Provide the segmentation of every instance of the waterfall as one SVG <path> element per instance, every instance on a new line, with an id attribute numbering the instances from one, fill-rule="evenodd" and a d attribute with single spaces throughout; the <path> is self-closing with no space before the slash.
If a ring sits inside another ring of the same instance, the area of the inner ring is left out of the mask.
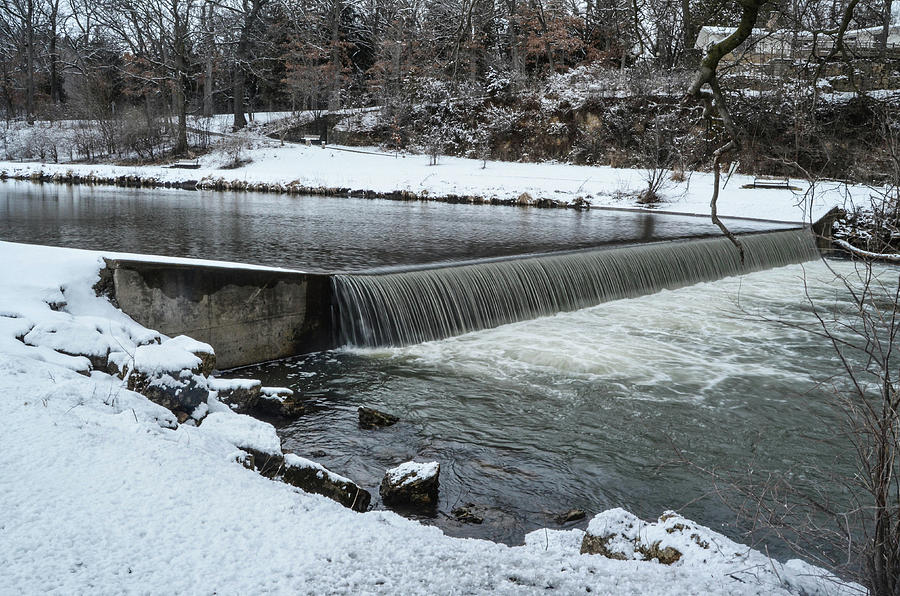
<path id="1" fill-rule="evenodd" d="M 368 346 L 405 345 L 439 339 L 522 320 L 578 309 L 621 298 L 633 297 L 744 273 L 811 260 L 818 256 L 814 237 L 808 228 L 740 235 L 745 251 L 745 263 L 741 265 L 736 248 L 724 237 L 677 240 L 494 260 L 386 273 L 335 275 L 332 280 L 337 311 L 335 320 L 338 345 Z"/>

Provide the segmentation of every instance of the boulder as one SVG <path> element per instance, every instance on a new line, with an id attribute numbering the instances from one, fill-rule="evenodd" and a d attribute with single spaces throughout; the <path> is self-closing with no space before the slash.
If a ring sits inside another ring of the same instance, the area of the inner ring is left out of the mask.
<path id="1" fill-rule="evenodd" d="M 415 462 L 407 462 L 388 470 L 380 486 L 380 495 L 386 505 L 418 507 L 436 507 L 438 499 L 440 463 L 436 462 L 419 463 Z"/>
<path id="2" fill-rule="evenodd" d="M 557 516 L 556 520 L 558 524 L 562 525 L 583 519 L 586 517 L 585 511 L 578 509 L 573 509 L 568 511 Z"/>
<path id="3" fill-rule="evenodd" d="M 305 413 L 305 406 L 302 401 L 291 389 L 280 387 L 261 387 L 259 398 L 254 407 L 254 411 L 263 415 L 285 418 L 295 418 L 300 416 Z"/>
<path id="4" fill-rule="evenodd" d="M 212 378 L 208 379 L 209 389 L 217 393 L 217 397 L 220 401 L 233 407 L 242 412 L 247 412 L 255 408 L 260 399 L 262 385 L 260 381 L 253 379 L 229 379 Z"/>
<path id="5" fill-rule="evenodd" d="M 681 536 L 685 527 L 682 523 L 680 529 L 678 522 L 684 518 L 668 512 L 656 523 L 647 523 L 623 509 L 617 508 L 603 512 L 594 517 L 589 524 L 583 539 L 580 551 L 583 554 L 597 554 L 611 559 L 626 560 L 654 560 L 662 564 L 670 565 L 680 560 L 683 552 L 672 544 L 682 545 Z M 702 546 L 698 533 L 690 538 L 697 544 Z"/>
<path id="6" fill-rule="evenodd" d="M 482 524 L 484 520 L 484 513 L 482 508 L 473 503 L 466 503 L 465 505 L 456 508 L 451 511 L 451 514 L 459 521 L 463 523 L 474 524 Z"/>
<path id="7" fill-rule="evenodd" d="M 390 426 L 398 422 L 400 418 L 368 407 L 359 407 L 358 412 L 359 426 L 364 429 L 373 429 L 381 427 Z"/>
<path id="8" fill-rule="evenodd" d="M 530 205 L 534 203 L 534 199 L 528 192 L 524 192 L 520 194 L 516 201 L 517 204 L 523 206 Z"/>
<path id="9" fill-rule="evenodd" d="M 132 372 L 128 377 L 127 388 L 142 394 L 151 401 L 168 409 L 180 416 L 181 413 L 188 414 L 194 412 L 197 407 L 206 402 L 209 391 L 205 378 L 188 370 L 182 370 L 176 376 L 166 373 L 152 377 L 139 372 Z"/>
<path id="10" fill-rule="evenodd" d="M 578 197 L 566 205 L 569 208 L 581 211 L 589 210 L 591 207 L 591 202 L 583 197 Z"/>
<path id="11" fill-rule="evenodd" d="M 281 444 L 274 427 L 270 424 L 242 414 L 225 409 L 207 414 L 200 424 L 200 431 L 206 435 L 224 440 L 250 455 L 250 464 L 262 474 L 270 477 L 276 475 L 282 467 L 284 459 L 281 449 Z"/>
<path id="12" fill-rule="evenodd" d="M 283 480 L 288 483 L 307 492 L 318 494 L 331 499 L 355 511 L 362 512 L 367 510 L 371 500 L 371 494 L 357 485 L 349 479 L 334 473 L 317 463 L 293 454 L 285 454 L 284 460 Z"/>
<path id="13" fill-rule="evenodd" d="M 162 345 L 169 348 L 181 349 L 198 357 L 200 361 L 196 372 L 201 375 L 208 376 L 215 370 L 216 358 L 213 348 L 208 344 L 193 339 L 187 336 L 180 335 L 176 337 L 162 342 Z"/>

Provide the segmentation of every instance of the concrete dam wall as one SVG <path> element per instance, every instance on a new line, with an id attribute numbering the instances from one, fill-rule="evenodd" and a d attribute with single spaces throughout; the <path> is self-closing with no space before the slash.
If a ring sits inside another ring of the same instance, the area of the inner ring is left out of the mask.
<path id="1" fill-rule="evenodd" d="M 734 246 L 724 237 L 685 239 L 490 260 L 381 273 L 334 275 L 240 267 L 108 259 L 99 286 L 127 314 L 140 323 L 170 336 L 186 335 L 213 345 L 220 370 L 348 345 L 363 346 L 403 345 L 436 339 L 624 298 L 818 258 L 816 239 L 808 227 L 740 235 L 748 258 L 742 263 Z"/>
<path id="2" fill-rule="evenodd" d="M 208 343 L 215 348 L 218 369 L 226 369 L 334 347 L 332 324 L 330 279 L 329 275 L 259 269 L 112 259 L 107 259 L 107 268 L 101 273 L 101 286 L 124 312 L 143 325 L 170 336 L 183 334 Z"/>

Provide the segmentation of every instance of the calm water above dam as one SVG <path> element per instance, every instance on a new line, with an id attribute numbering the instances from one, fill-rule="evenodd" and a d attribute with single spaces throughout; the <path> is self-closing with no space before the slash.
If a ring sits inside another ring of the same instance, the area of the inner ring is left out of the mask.
<path id="1" fill-rule="evenodd" d="M 0 183 L 0 240 L 83 248 L 231 261 L 318 271 L 355 270 L 584 248 L 604 244 L 716 234 L 718 230 L 704 218 L 684 216 L 595 210 L 581 213 L 567 210 L 416 203 L 346 198 L 299 197 L 269 194 L 73 186 L 8 181 Z M 736 232 L 786 227 L 768 223 L 737 220 L 730 223 Z"/>

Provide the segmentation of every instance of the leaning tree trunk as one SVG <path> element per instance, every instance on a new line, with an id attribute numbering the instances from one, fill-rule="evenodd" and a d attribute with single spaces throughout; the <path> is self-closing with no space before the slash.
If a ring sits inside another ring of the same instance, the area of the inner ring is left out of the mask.
<path id="1" fill-rule="evenodd" d="M 734 122 L 717 78 L 717 68 L 722 59 L 736 49 L 750 37 L 759 15 L 759 9 L 768 0 L 740 0 L 742 11 L 741 20 L 736 30 L 723 40 L 711 46 L 702 61 L 695 79 L 688 92 L 688 96 L 704 101 L 706 115 L 718 114 L 730 140 L 714 152 L 713 172 L 714 176 L 714 187 L 710 205 L 711 211 L 711 220 L 737 248 L 742 263 L 744 259 L 744 247 L 738 239 L 725 225 L 718 216 L 717 205 L 719 190 L 721 164 L 724 160 L 727 154 L 740 149 L 743 135 Z M 707 84 L 711 91 L 703 90 Z"/>

